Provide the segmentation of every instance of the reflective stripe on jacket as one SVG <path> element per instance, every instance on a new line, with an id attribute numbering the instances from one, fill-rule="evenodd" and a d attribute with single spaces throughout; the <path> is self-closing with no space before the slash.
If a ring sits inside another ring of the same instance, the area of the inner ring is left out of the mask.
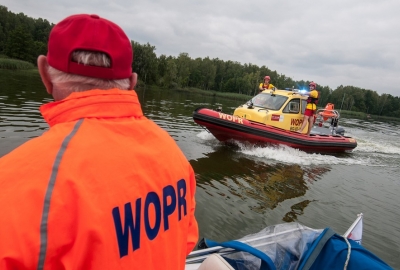
<path id="1" fill-rule="evenodd" d="M 166 132 L 144 116 L 135 91 L 109 90 L 94 90 L 72 94 L 64 100 L 43 105 L 40 110 L 51 128 L 41 136 L 29 141 L 0 159 L 0 203 L 1 207 L 0 222 L 0 269 L 184 269 L 186 256 L 194 247 L 198 238 L 198 227 L 194 216 L 195 202 L 195 177 L 191 166 L 175 142 Z"/>

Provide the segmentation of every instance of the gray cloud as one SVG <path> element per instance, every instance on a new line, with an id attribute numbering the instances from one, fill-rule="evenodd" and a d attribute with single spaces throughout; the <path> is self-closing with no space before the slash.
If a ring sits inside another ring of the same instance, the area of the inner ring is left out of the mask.
<path id="1" fill-rule="evenodd" d="M 395 96 L 399 96 L 400 49 L 400 20 L 397 13 L 400 8 L 400 0 L 359 0 L 347 1 L 343 0 L 327 1 L 307 0 L 286 2 L 277 0 L 231 1 L 224 0 L 218 1 L 209 0 L 195 1 L 184 0 L 162 1 L 127 0 L 107 1 L 48 0 L 44 1 L 22 0 L 2 0 L 3 4 L 15 13 L 22 12 L 28 16 L 36 18 L 40 17 L 55 23 L 74 13 L 96 13 L 119 24 L 127 33 L 130 38 L 140 43 L 149 43 L 156 46 L 156 53 L 176 56 L 183 51 L 194 57 L 208 57 L 266 66 L 296 80 L 313 80 L 322 85 L 327 85 L 334 89 L 340 85 L 350 85 L 373 90 L 380 94 L 389 93 Z"/>

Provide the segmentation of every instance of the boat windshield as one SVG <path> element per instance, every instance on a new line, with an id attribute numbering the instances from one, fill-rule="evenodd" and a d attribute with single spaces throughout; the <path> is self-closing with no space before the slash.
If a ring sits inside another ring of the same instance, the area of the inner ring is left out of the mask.
<path id="1" fill-rule="evenodd" d="M 261 93 L 250 99 L 253 104 L 253 106 L 260 107 L 272 110 L 279 110 L 286 101 L 288 97 L 278 95 L 274 95 L 267 93 Z"/>

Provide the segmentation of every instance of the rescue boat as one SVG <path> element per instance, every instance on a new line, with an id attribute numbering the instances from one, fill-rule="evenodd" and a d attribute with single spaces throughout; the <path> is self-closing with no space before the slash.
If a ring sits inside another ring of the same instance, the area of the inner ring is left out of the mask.
<path id="1" fill-rule="evenodd" d="M 203 127 L 216 137 L 219 141 L 226 142 L 237 141 L 248 142 L 259 145 L 268 144 L 281 144 L 309 152 L 344 152 L 353 150 L 357 145 L 356 139 L 344 135 L 344 129 L 338 125 L 340 114 L 331 106 L 325 108 L 317 111 L 311 133 L 309 136 L 305 134 L 307 130 L 307 125 L 302 134 L 297 132 L 300 128 L 303 122 L 304 113 L 308 97 L 307 93 L 297 89 L 289 89 L 283 90 L 273 89 L 271 90 L 265 90 L 252 98 L 246 103 L 236 108 L 233 114 L 223 113 L 221 107 L 215 110 L 202 107 L 196 109 L 193 114 L 193 118 L 196 123 Z"/>

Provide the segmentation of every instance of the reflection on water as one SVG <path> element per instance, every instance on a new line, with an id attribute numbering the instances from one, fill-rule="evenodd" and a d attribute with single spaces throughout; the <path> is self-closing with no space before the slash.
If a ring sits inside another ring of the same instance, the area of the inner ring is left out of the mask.
<path id="1" fill-rule="evenodd" d="M 196 211 L 199 218 L 200 232 L 208 237 L 213 237 L 225 239 L 227 235 L 237 235 L 254 232 L 266 226 L 269 222 L 268 214 L 285 201 L 296 200 L 305 196 L 307 192 L 318 179 L 322 179 L 324 174 L 330 171 L 330 167 L 322 166 L 303 167 L 297 164 L 270 163 L 260 159 L 255 159 L 244 154 L 229 146 L 217 146 L 214 150 L 195 160 L 190 161 L 196 173 L 197 183 L 197 200 L 198 206 Z M 303 200 L 299 203 L 294 203 L 289 211 L 283 214 L 277 223 L 295 221 L 297 216 L 301 213 L 307 205 L 316 200 Z"/>
<path id="2" fill-rule="evenodd" d="M 261 163 L 243 156 L 234 156 L 237 153 L 228 148 L 220 148 L 218 151 L 208 154 L 204 157 L 191 162 L 194 169 L 198 176 L 198 185 L 207 191 L 208 187 L 215 188 L 212 182 L 216 181 L 220 184 L 224 185 L 229 193 L 242 199 L 250 198 L 257 202 L 257 205 L 250 207 L 250 210 L 261 213 L 267 209 L 271 209 L 275 208 L 277 204 L 287 199 L 303 196 L 308 188 L 304 178 L 305 173 L 299 165 L 286 165 L 282 164 L 276 165 L 270 165 L 265 163 Z M 223 197 L 227 194 L 217 193 Z"/>
<path id="3" fill-rule="evenodd" d="M 215 108 L 221 105 L 226 113 L 231 113 L 237 105 L 244 102 L 171 90 L 160 90 L 147 88 L 137 92 L 145 115 L 156 122 L 172 136 L 191 163 L 195 171 L 197 180 L 196 206 L 196 215 L 199 225 L 200 235 L 219 241 L 238 238 L 258 231 L 266 226 L 284 222 L 298 221 L 309 227 L 318 228 L 331 227 L 339 233 L 344 233 L 359 213 L 363 212 L 365 224 L 363 244 L 395 268 L 400 269 L 400 262 L 394 254 L 400 250 L 399 200 L 400 188 L 400 155 L 399 124 L 391 122 L 377 122 L 352 119 L 342 119 L 341 123 L 349 134 L 357 139 L 359 145 L 352 153 L 327 155 L 306 153 L 286 146 L 255 147 L 240 143 L 235 147 L 223 145 L 210 134 L 194 123 L 192 113 L 199 106 Z M 44 88 L 37 72 L 17 72 L 0 70 L 0 157 L 29 139 L 41 135 L 48 127 L 37 110 L 40 105 L 51 100 Z"/>
<path id="4" fill-rule="evenodd" d="M 297 216 L 300 215 L 302 215 L 304 213 L 304 209 L 308 206 L 311 201 L 310 200 L 306 200 L 291 206 L 291 211 L 285 214 L 284 218 L 283 216 L 283 221 L 288 222 L 294 222 L 297 220 Z"/>

